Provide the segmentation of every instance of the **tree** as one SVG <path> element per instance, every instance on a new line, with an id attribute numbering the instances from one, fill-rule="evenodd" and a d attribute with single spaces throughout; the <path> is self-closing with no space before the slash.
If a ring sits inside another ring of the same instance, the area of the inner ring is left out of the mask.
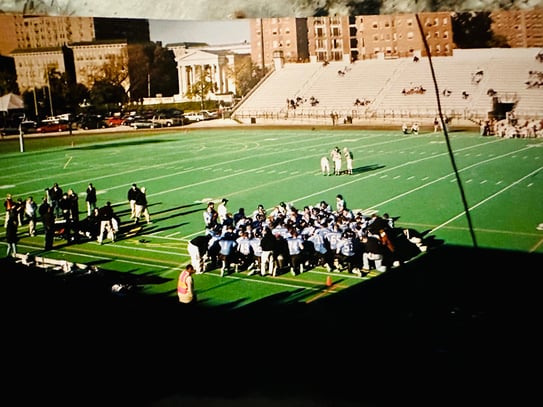
<path id="1" fill-rule="evenodd" d="M 468 49 L 473 48 L 489 48 L 493 35 L 491 28 L 491 23 L 490 12 L 464 12 L 453 14 L 452 23 L 454 41 L 458 48 L 464 48 Z"/>
<path id="2" fill-rule="evenodd" d="M 130 82 L 130 98 L 133 100 L 138 100 L 158 94 L 165 96 L 171 96 L 179 92 L 177 73 L 177 68 L 174 53 L 166 48 L 162 47 L 160 43 L 149 42 L 147 43 L 132 44 L 128 46 Z"/>
<path id="3" fill-rule="evenodd" d="M 127 99 L 127 96 L 124 88 L 120 85 L 113 84 L 112 82 L 105 80 L 100 81 L 96 81 L 90 91 L 90 97 L 91 103 L 95 106 L 106 106 L 108 111 L 111 105 L 117 106 L 120 102 L 120 104 L 126 103 Z"/>
<path id="4" fill-rule="evenodd" d="M 153 56 L 151 63 L 150 77 L 151 83 L 151 95 L 161 94 L 164 96 L 171 96 L 179 93 L 179 87 L 177 71 L 177 65 L 173 51 L 172 51 L 157 44 L 154 49 Z"/>
<path id="5" fill-rule="evenodd" d="M 205 65 L 200 68 L 199 73 L 199 80 L 192 84 L 189 90 L 186 95 L 189 99 L 195 98 L 199 98 L 201 105 L 201 109 L 204 109 L 205 107 L 204 101 L 209 93 L 214 91 L 214 85 L 211 80 L 210 67 L 209 65 Z"/>
<path id="6" fill-rule="evenodd" d="M 55 69 L 50 69 L 48 81 L 51 91 L 51 97 L 54 107 L 56 113 L 76 113 L 79 104 L 90 97 L 89 91 L 84 85 L 75 83 L 69 80 L 68 76 L 65 72 L 61 73 Z"/>
<path id="7" fill-rule="evenodd" d="M 6 71 L 0 71 L 0 96 L 9 93 L 14 93 L 18 94 L 18 87 L 16 78 L 16 74 Z"/>
<path id="8" fill-rule="evenodd" d="M 235 77 L 236 90 L 237 96 L 244 96 L 248 94 L 259 82 L 264 76 L 265 72 L 259 65 L 255 64 L 249 60 L 248 62 L 243 64 L 239 66 L 236 72 L 234 73 Z"/>

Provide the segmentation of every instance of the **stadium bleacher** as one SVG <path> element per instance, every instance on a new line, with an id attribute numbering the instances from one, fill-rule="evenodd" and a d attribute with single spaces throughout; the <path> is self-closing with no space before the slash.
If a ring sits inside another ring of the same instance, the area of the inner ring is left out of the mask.
<path id="1" fill-rule="evenodd" d="M 402 117 L 430 119 L 438 115 L 436 93 L 428 58 L 422 57 L 416 62 L 409 58 L 397 59 L 375 59 L 355 62 L 347 65 L 343 62 L 319 63 L 287 63 L 280 69 L 274 71 L 237 107 L 232 116 L 242 121 L 247 121 L 251 118 L 312 119 L 319 120 L 328 119 L 333 111 L 341 117 L 364 118 L 377 118 Z M 499 101 L 513 102 L 516 117 L 529 120 L 543 118 L 543 87 L 527 85 L 532 71 L 543 71 L 543 65 L 537 57 L 540 50 L 536 48 L 493 48 L 489 49 L 456 49 L 453 56 L 432 58 L 443 115 L 448 117 L 478 122 L 488 118 L 488 114 L 493 108 L 494 97 L 487 92 L 492 89 Z M 403 95 L 402 90 L 422 86 L 426 92 Z M 300 101 L 295 108 L 289 107 L 287 102 L 291 99 Z M 355 105 L 356 99 L 367 100 L 367 104 Z M 317 104 L 308 103 L 311 97 L 319 100 Z"/>

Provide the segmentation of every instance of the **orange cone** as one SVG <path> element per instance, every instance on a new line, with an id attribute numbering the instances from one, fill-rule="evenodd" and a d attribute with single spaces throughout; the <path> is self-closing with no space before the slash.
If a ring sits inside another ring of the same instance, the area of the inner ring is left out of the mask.
<path id="1" fill-rule="evenodd" d="M 332 281 L 330 276 L 327 276 L 326 281 L 326 286 L 329 287 L 332 285 Z"/>

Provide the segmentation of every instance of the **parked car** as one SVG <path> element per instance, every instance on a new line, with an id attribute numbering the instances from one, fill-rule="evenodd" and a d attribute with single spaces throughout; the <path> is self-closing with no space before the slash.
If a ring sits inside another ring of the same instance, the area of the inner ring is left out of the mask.
<path id="1" fill-rule="evenodd" d="M 193 122 L 197 122 L 201 121 L 206 120 L 206 117 L 204 113 L 200 112 L 188 112 L 190 113 L 185 113 L 184 116 L 187 119 L 192 123 Z"/>
<path id="2" fill-rule="evenodd" d="M 208 120 L 215 119 L 219 118 L 219 115 L 217 111 L 201 110 L 203 111 L 199 111 L 204 115 L 205 120 Z"/>
<path id="3" fill-rule="evenodd" d="M 39 126 L 36 130 L 37 133 L 60 132 L 69 130 L 69 123 L 61 120 L 43 120 Z"/>
<path id="4" fill-rule="evenodd" d="M 124 124 L 125 120 L 125 118 L 124 118 L 119 115 L 116 115 L 106 118 L 106 126 L 109 127 L 114 127 L 119 126 Z"/>
<path id="5" fill-rule="evenodd" d="M 158 124 L 163 127 L 179 126 L 188 123 L 188 122 L 189 121 L 182 116 L 168 117 L 170 116 L 161 115 L 153 116 L 152 120 L 153 122 Z"/>
<path id="6" fill-rule="evenodd" d="M 21 122 L 19 126 L 15 127 L 5 127 L 0 129 L 0 133 L 2 136 L 11 135 L 18 135 L 22 129 L 23 134 L 33 133 L 36 132 L 37 123 L 34 121 L 26 120 Z"/>
<path id="7" fill-rule="evenodd" d="M 140 119 L 136 119 L 130 123 L 130 126 L 136 129 L 145 128 L 159 128 L 163 126 L 159 123 L 155 123 L 152 119 L 138 118 Z"/>
<path id="8" fill-rule="evenodd" d="M 106 128 L 107 124 L 102 115 L 86 115 L 82 117 L 81 117 L 78 123 L 78 127 L 85 130 L 94 129 Z"/>

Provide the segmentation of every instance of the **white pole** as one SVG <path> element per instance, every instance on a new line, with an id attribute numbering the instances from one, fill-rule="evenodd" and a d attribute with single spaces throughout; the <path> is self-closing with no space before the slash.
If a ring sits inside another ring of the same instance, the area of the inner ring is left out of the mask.
<path id="1" fill-rule="evenodd" d="M 24 151 L 24 141 L 23 136 L 24 134 L 21 123 L 20 125 L 19 123 L 19 136 L 20 152 L 23 153 Z"/>

